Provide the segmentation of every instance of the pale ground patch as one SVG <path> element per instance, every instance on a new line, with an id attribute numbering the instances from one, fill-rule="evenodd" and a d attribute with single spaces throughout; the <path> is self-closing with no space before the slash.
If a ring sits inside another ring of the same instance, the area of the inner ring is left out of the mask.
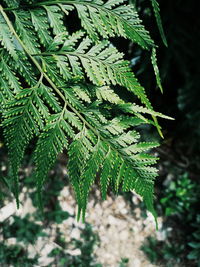
<path id="1" fill-rule="evenodd" d="M 94 232 L 98 234 L 100 241 L 99 245 L 95 247 L 94 252 L 97 262 L 101 263 L 104 267 L 118 267 L 121 258 L 128 258 L 129 260 L 128 267 L 148 267 L 157 266 L 150 263 L 143 252 L 139 249 L 146 237 L 150 235 L 155 235 L 159 240 L 163 240 L 165 237 L 161 231 L 156 231 L 154 219 L 149 212 L 147 218 L 143 218 L 141 215 L 141 210 L 138 208 L 132 209 L 129 203 L 121 196 L 113 198 L 108 196 L 106 201 L 101 201 L 100 192 L 96 189 L 96 193 L 92 194 L 88 203 L 88 207 L 86 217 L 86 221 L 92 225 Z M 50 252 L 50 251 L 58 246 L 54 241 L 55 233 L 58 228 L 67 242 L 70 242 L 71 238 L 80 239 L 81 229 L 84 229 L 84 224 L 77 222 L 75 218 L 76 204 L 69 187 L 64 187 L 58 199 L 63 210 L 68 212 L 73 216 L 58 225 L 55 224 L 51 225 L 51 229 L 45 229 L 45 232 L 51 237 L 39 237 L 35 245 L 30 245 L 28 248 L 29 253 L 33 258 L 36 253 L 40 254 L 39 266 L 54 266 L 51 264 L 52 259 L 47 256 Z M 17 211 L 15 203 L 7 203 L 0 211 L 0 222 L 6 219 L 13 214 L 23 217 L 27 214 L 35 211 L 30 198 L 25 198 L 26 192 L 26 188 L 19 197 L 22 200 L 23 206 Z M 65 251 L 72 255 L 79 255 L 81 250 L 72 248 Z M 133 194 L 133 203 L 137 204 L 140 200 L 137 196 Z M 15 239 L 11 238 L 5 242 L 12 244 L 16 243 Z M 159 227 L 161 230 L 162 222 L 162 218 L 158 218 Z"/>

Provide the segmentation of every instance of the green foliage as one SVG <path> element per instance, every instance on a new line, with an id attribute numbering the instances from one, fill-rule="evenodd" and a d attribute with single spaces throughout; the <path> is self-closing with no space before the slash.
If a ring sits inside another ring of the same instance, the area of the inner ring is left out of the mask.
<path id="1" fill-rule="evenodd" d="M 200 224 L 199 209 L 199 198 L 200 188 L 199 184 L 191 180 L 188 173 L 184 173 L 175 180 L 172 180 L 167 187 L 162 189 L 162 195 L 165 195 L 160 199 L 161 207 L 159 207 L 163 210 L 164 222 L 162 231 L 165 233 L 166 237 L 163 241 L 159 241 L 154 237 L 149 236 L 142 246 L 141 249 L 145 252 L 152 263 L 163 263 L 167 266 L 171 266 L 174 264 L 182 264 L 183 262 L 188 266 L 199 266 L 200 241 L 199 222 Z M 178 173 L 177 169 L 175 173 Z"/>
<path id="2" fill-rule="evenodd" d="M 38 263 L 37 258 L 29 258 L 25 249 L 20 245 L 9 245 L 11 246 L 6 245 L 2 242 L 0 242 L 0 266 L 8 266 L 9 263 L 9 266 L 18 267 L 22 266 L 26 267 L 30 267 Z"/>
<path id="3" fill-rule="evenodd" d="M 166 38 L 162 24 L 161 18 L 160 15 L 160 9 L 159 4 L 157 0 L 151 0 L 152 5 L 156 19 L 157 23 L 160 33 L 161 36 L 164 44 L 166 45 L 164 46 L 167 46 L 167 42 Z"/>
<path id="4" fill-rule="evenodd" d="M 122 258 L 120 263 L 119 267 L 127 267 L 129 262 L 129 259 L 125 258 Z"/>
<path id="5" fill-rule="evenodd" d="M 7 239 L 11 237 L 16 236 L 18 242 L 22 241 L 25 243 L 32 243 L 34 244 L 39 235 L 40 236 L 46 235 L 42 232 L 42 228 L 40 225 L 36 224 L 30 220 L 29 216 L 27 214 L 27 216 L 23 218 L 23 219 L 17 216 L 13 216 L 13 223 L 10 225 L 5 225 L 3 228 L 3 235 L 4 239 Z M 37 236 L 36 234 L 37 232 Z"/>
<path id="6" fill-rule="evenodd" d="M 12 181 L 11 187 L 19 206 L 19 182 L 18 173 L 28 146 L 33 138 L 38 138 L 34 154 L 35 167 L 33 176 L 36 182 L 40 206 L 42 206 L 42 192 L 45 181 L 59 154 L 65 151 L 69 156 L 68 165 L 70 179 L 75 191 L 79 209 L 78 218 L 81 214 L 84 221 L 89 191 L 98 173 L 103 199 L 105 199 L 107 191 L 110 186 L 116 191 L 121 187 L 125 191 L 134 190 L 143 197 L 148 209 L 155 215 L 153 207 L 153 191 L 154 181 L 157 175 L 157 171 L 153 166 L 158 159 L 146 152 L 159 145 L 153 142 L 140 142 L 140 135 L 135 131 L 135 126 L 146 123 L 155 125 L 162 136 L 161 130 L 156 117 L 170 118 L 153 110 L 145 91 L 134 76 L 129 66 L 129 62 L 123 59 L 123 54 L 118 51 L 109 40 L 110 37 L 124 37 L 136 43 L 143 48 L 153 51 L 152 60 L 158 84 L 161 89 L 161 85 L 156 60 L 155 45 L 149 34 L 145 29 L 133 5 L 129 6 L 123 0 L 113 1 L 91 0 L 87 1 L 71 0 L 68 1 L 28 1 L 24 2 L 16 1 L 11 5 L 7 0 L 0 7 L 0 38 L 1 43 L 0 56 L 0 77 L 1 124 L 4 130 L 4 136 L 8 149 L 10 165 L 9 177 Z M 82 25 L 81 29 L 73 34 L 69 33 L 65 17 L 70 15 L 71 11 L 75 11 Z M 120 86 L 134 94 L 141 101 L 142 105 L 126 101 L 117 94 L 115 86 Z M 155 13 L 158 15 L 158 6 Z M 153 122 L 148 116 L 153 117 Z"/>
<path id="7" fill-rule="evenodd" d="M 197 214 L 195 223 L 191 226 L 193 226 L 195 230 L 192 234 L 191 239 L 190 237 L 190 242 L 187 244 L 190 246 L 191 250 L 187 257 L 190 260 L 194 260 L 200 267 L 200 227 L 199 229 L 200 221 L 200 214 Z"/>
<path id="8" fill-rule="evenodd" d="M 102 267 L 102 265 L 98 263 L 95 263 L 95 260 L 93 254 L 94 246 L 99 242 L 98 237 L 92 230 L 91 225 L 87 224 L 84 230 L 82 231 L 81 235 L 81 239 L 79 240 L 73 239 L 72 244 L 78 249 L 80 249 L 81 253 L 81 254 L 77 256 L 73 256 L 66 253 L 64 249 L 60 248 L 57 248 L 52 251 L 49 255 L 50 257 L 54 256 L 55 262 L 57 262 L 57 266 L 61 267 L 63 266 L 68 267 Z"/>
<path id="9" fill-rule="evenodd" d="M 161 202 L 163 208 L 165 208 L 165 215 L 167 216 L 175 214 L 181 214 L 193 208 L 193 204 L 197 201 L 197 197 L 198 191 L 195 192 L 194 188 L 195 184 L 190 180 L 187 173 L 184 174 L 184 175 L 180 177 L 177 181 L 172 181 L 169 185 L 165 192 L 165 197 L 161 198 L 160 202 Z"/>
<path id="10" fill-rule="evenodd" d="M 148 237 L 143 245 L 142 245 L 141 249 L 148 257 L 152 264 L 153 263 L 158 263 L 165 262 L 165 266 L 169 267 L 172 266 L 173 263 L 180 264 L 181 261 L 179 257 L 176 256 L 179 255 L 182 253 L 183 253 L 184 245 L 165 243 L 167 242 L 160 242 L 156 239 L 153 237 Z"/>

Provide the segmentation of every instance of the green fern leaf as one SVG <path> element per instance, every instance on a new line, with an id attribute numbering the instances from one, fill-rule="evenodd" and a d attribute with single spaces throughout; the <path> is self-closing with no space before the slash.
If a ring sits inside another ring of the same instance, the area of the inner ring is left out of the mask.
<path id="1" fill-rule="evenodd" d="M 89 155 L 88 145 L 84 144 L 88 144 L 89 140 L 85 137 L 84 131 L 75 136 L 75 140 L 70 144 L 68 152 L 69 156 L 68 167 L 70 181 L 74 189 L 79 209 L 77 218 L 80 219 L 81 212 L 82 208 L 82 201 L 81 186 L 81 182 L 80 178 L 82 173 L 83 167 L 88 159 L 90 154 Z"/>
<path id="2" fill-rule="evenodd" d="M 81 195 L 82 205 L 81 204 L 82 216 L 84 222 L 87 203 L 88 195 L 92 184 L 94 183 L 96 176 L 97 173 L 100 168 L 100 167 L 103 162 L 105 155 L 104 144 L 100 141 L 98 141 L 96 145 L 94 147 L 91 155 L 88 159 L 84 167 L 83 173 L 82 174 L 80 178 Z"/>
<path id="3" fill-rule="evenodd" d="M 28 60 L 28 58 L 23 52 L 19 51 L 18 52 L 18 60 L 13 62 L 11 60 L 10 64 L 11 64 L 13 70 L 20 73 L 20 74 L 24 79 L 25 82 L 31 86 L 33 86 L 37 83 L 37 79 L 32 66 Z"/>
<path id="4" fill-rule="evenodd" d="M 154 71 L 156 78 L 157 84 L 160 89 L 160 90 L 163 94 L 163 87 L 162 87 L 160 75 L 158 65 L 157 67 L 157 62 L 156 51 L 154 48 L 152 51 L 152 55 L 151 57 L 152 63 L 154 70 Z"/>
<path id="5" fill-rule="evenodd" d="M 40 206 L 42 206 L 41 195 L 42 187 L 45 181 L 49 171 L 54 164 L 59 153 L 60 153 L 64 150 L 63 149 L 68 147 L 68 142 L 66 136 L 65 129 L 67 129 L 63 127 L 62 120 L 64 120 L 63 116 L 63 112 L 59 113 L 61 114 L 54 115 L 51 119 L 50 117 L 43 133 L 41 134 L 37 144 L 36 149 L 34 155 L 36 165 L 35 172 L 35 177 L 37 182 L 37 186 L 39 195 L 39 202 Z"/>
<path id="6" fill-rule="evenodd" d="M 10 58 L 5 59 L 5 56 L 1 55 L 0 69 L 2 78 L 4 78 L 4 79 L 11 89 L 13 89 L 13 90 L 15 94 L 21 91 L 21 86 L 19 80 L 19 79 L 15 74 L 13 70 L 12 70 L 8 64 L 8 59 Z"/>
<path id="7" fill-rule="evenodd" d="M 10 34 L 9 28 L 1 14 L 0 15 L 0 41 L 1 43 L 6 49 L 12 57 L 13 57 L 16 61 L 18 57 L 16 52 L 16 48 L 14 42 L 14 38 L 11 33 Z"/>
<path id="8" fill-rule="evenodd" d="M 62 19 L 62 15 L 60 13 L 60 9 L 59 7 L 55 5 L 49 6 L 45 6 L 45 2 L 43 5 L 43 6 L 46 10 L 48 17 L 48 18 L 50 22 L 50 26 L 52 27 L 53 31 L 54 34 L 57 35 L 61 33 L 66 32 L 66 28 L 64 27 Z"/>
<path id="9" fill-rule="evenodd" d="M 38 34 L 39 40 L 40 38 L 41 44 L 42 44 L 46 47 L 50 46 L 49 45 L 53 40 L 50 34 L 50 32 L 48 28 L 47 29 L 48 22 L 47 18 L 46 18 L 44 10 L 40 9 L 31 10 L 31 17 L 33 25 Z"/>
<path id="10" fill-rule="evenodd" d="M 10 166 L 11 166 L 10 171 L 10 176 L 12 177 L 15 196 L 17 201 L 17 205 L 19 206 L 19 201 L 18 197 L 19 193 L 19 186 L 18 171 L 20 166 L 27 146 L 30 141 L 35 133 L 38 133 L 38 126 L 37 124 L 30 114 L 30 110 L 31 106 L 25 104 L 22 108 L 16 107 L 12 107 L 14 108 L 8 110 L 4 110 L 4 116 L 5 120 L 3 121 L 3 125 L 5 128 L 4 133 L 6 140 L 7 145 L 9 154 Z M 13 106 L 13 103 L 10 104 Z"/>
<path id="11" fill-rule="evenodd" d="M 157 0 L 151 0 L 152 5 L 156 19 L 159 31 L 160 31 L 160 34 L 164 44 L 167 47 L 168 46 L 166 38 L 162 24 L 162 23 L 160 15 L 160 11 L 159 2 L 158 4 Z"/>
<path id="12" fill-rule="evenodd" d="M 13 11 L 13 12 L 15 16 L 15 21 L 16 29 L 22 41 L 31 53 L 37 53 L 40 51 L 39 48 L 40 46 L 35 32 L 32 24 L 31 17 L 29 11 L 19 10 L 15 10 L 17 11 Z"/>
<path id="13" fill-rule="evenodd" d="M 107 190 L 110 183 L 110 180 L 111 172 L 113 168 L 114 162 L 115 162 L 114 153 L 113 154 L 110 148 L 109 149 L 102 165 L 103 165 L 100 178 L 100 182 L 102 195 L 102 199 L 105 200 L 106 198 Z"/>
<path id="14" fill-rule="evenodd" d="M 89 34 L 90 38 L 96 41 L 99 39 L 98 34 L 105 38 L 110 37 L 116 35 L 128 38 L 137 43 L 143 47 L 147 49 L 154 45 L 154 44 L 148 33 L 144 28 L 141 23 L 138 17 L 136 10 L 134 10 L 133 6 L 125 5 L 120 5 L 123 1 L 116 1 L 116 4 L 113 4 L 113 1 L 109 1 L 105 3 L 99 0 L 99 1 L 94 0 L 92 1 L 80 1 L 67 1 L 64 3 L 73 5 L 76 9 L 81 20 L 82 25 L 86 30 Z M 47 5 L 48 1 L 44 3 Z"/>

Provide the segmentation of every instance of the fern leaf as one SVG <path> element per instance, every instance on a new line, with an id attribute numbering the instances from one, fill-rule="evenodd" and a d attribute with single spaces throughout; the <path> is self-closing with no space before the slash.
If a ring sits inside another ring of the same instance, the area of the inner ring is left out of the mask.
<path id="1" fill-rule="evenodd" d="M 45 15 L 45 12 L 41 9 L 34 9 L 29 13 L 31 13 L 31 17 L 33 25 L 38 34 L 39 40 L 40 38 L 41 44 L 42 44 L 46 47 L 50 46 L 49 45 L 53 40 L 50 34 L 49 28 L 47 28 L 48 24 L 48 21 Z"/>
<path id="2" fill-rule="evenodd" d="M 102 165 L 103 165 L 100 178 L 100 182 L 102 195 L 102 199 L 105 200 L 106 198 L 107 190 L 110 183 L 110 178 L 111 172 L 113 168 L 114 160 L 114 153 L 113 154 L 109 147 L 109 149 Z"/>
<path id="3" fill-rule="evenodd" d="M 15 23 L 16 29 L 21 39 L 30 52 L 31 53 L 37 53 L 40 51 L 39 47 L 40 47 L 33 25 L 32 26 L 31 16 L 29 12 L 30 11 L 18 10 L 17 11 L 13 11 L 13 12 L 15 16 Z"/>
<path id="4" fill-rule="evenodd" d="M 11 0 L 13 1 L 9 0 L 4 0 L 4 1 L 7 5 L 8 7 L 13 8 L 18 8 L 19 6 L 19 1 L 17 0 Z"/>
<path id="5" fill-rule="evenodd" d="M 21 86 L 19 80 L 19 79 L 13 71 L 8 64 L 8 57 L 6 61 L 5 56 L 2 56 L 1 54 L 1 58 L 0 67 L 1 75 L 12 89 L 13 89 L 14 93 L 17 93 L 21 91 Z"/>
<path id="6" fill-rule="evenodd" d="M 95 30 L 94 32 L 92 20 L 90 17 L 89 18 L 87 6 L 79 4 L 76 4 L 75 6 L 77 10 L 80 20 L 81 18 L 82 27 L 85 28 L 91 38 L 95 41 L 99 40 L 98 39 L 98 36 L 96 32 Z"/>
<path id="7" fill-rule="evenodd" d="M 80 179 L 81 193 L 82 207 L 81 205 L 82 215 L 83 221 L 84 221 L 87 203 L 88 195 L 92 184 L 94 183 L 96 176 L 97 173 L 100 168 L 100 167 L 103 162 L 105 154 L 104 146 L 102 142 L 100 141 L 98 141 L 93 150 L 91 155 L 85 165 L 83 173 Z"/>
<path id="8" fill-rule="evenodd" d="M 0 77 L 0 95 L 1 107 L 0 111 L 1 113 L 3 112 L 3 108 L 8 101 L 14 99 L 14 95 L 12 90 L 11 90 L 9 85 L 5 79 L 1 76 Z"/>
<path id="9" fill-rule="evenodd" d="M 87 74 L 88 78 L 95 84 L 99 86 L 106 84 L 111 84 L 115 85 L 118 84 L 125 87 L 139 97 L 144 104 L 150 109 L 153 109 L 146 95 L 143 87 L 139 84 L 137 80 L 134 76 L 129 67 L 129 63 L 123 59 L 122 54 L 118 52 L 116 48 L 112 47 L 107 47 L 109 43 L 105 41 L 98 44 L 94 46 L 88 51 L 88 47 L 91 43 L 88 38 L 81 43 L 77 49 L 72 52 L 62 51 L 56 52 L 56 60 L 59 64 L 60 71 L 64 76 L 64 73 L 62 69 L 66 69 L 68 66 L 66 62 L 68 60 L 70 68 L 67 72 L 72 72 L 75 78 L 84 78 L 83 71 Z M 55 61 L 55 56 L 51 55 L 51 53 L 44 53 L 40 55 L 45 62 L 46 67 L 48 72 L 52 72 L 51 68 L 50 63 Z M 59 80 L 58 75 L 52 76 L 53 81 Z M 63 58 L 65 55 L 66 59 Z"/>
<path id="10" fill-rule="evenodd" d="M 5 120 L 3 121 L 3 125 L 5 128 L 4 133 L 6 140 L 7 145 L 9 154 L 9 159 L 11 168 L 10 169 L 10 174 L 12 178 L 14 191 L 18 207 L 19 203 L 18 197 L 19 193 L 19 186 L 18 171 L 20 166 L 27 146 L 29 142 L 32 138 L 34 133 L 38 133 L 38 127 L 31 115 L 30 116 L 29 105 L 28 105 L 20 110 L 14 108 L 8 112 L 4 111 L 4 116 Z"/>
<path id="11" fill-rule="evenodd" d="M 14 38 L 9 30 L 9 28 L 1 14 L 0 15 L 0 42 L 6 49 L 13 58 L 15 60 L 19 59 L 18 58 L 16 51 L 16 48 L 14 42 Z"/>
<path id="12" fill-rule="evenodd" d="M 97 87 L 96 92 L 97 97 L 100 101 L 105 100 L 103 101 L 107 101 L 114 104 L 119 104 L 123 101 L 120 98 L 113 90 L 106 86 L 102 86 L 104 87 Z"/>
<path id="13" fill-rule="evenodd" d="M 18 52 L 18 60 L 14 62 L 11 61 L 10 63 L 12 67 L 12 69 L 19 73 L 24 79 L 24 80 L 29 86 L 33 86 L 37 83 L 37 79 L 32 66 L 28 60 L 28 58 L 23 52 L 19 51 Z"/>
<path id="14" fill-rule="evenodd" d="M 50 57 L 43 57 L 45 58 L 41 58 L 42 63 L 44 68 L 44 72 L 48 73 L 48 75 L 54 83 L 60 87 L 62 87 L 66 84 L 65 83 L 62 79 L 61 74 L 60 76 L 60 71 L 58 70 L 56 65 L 54 63 L 53 65 L 54 61 L 55 60 Z"/>
<path id="15" fill-rule="evenodd" d="M 137 115 L 137 113 L 144 113 L 149 114 L 156 117 L 156 116 L 159 117 L 166 119 L 168 119 L 172 120 L 174 119 L 170 117 L 162 114 L 158 112 L 156 112 L 150 109 L 144 107 L 129 103 L 122 103 L 121 105 L 121 103 L 117 106 L 124 111 L 128 112 L 129 113 L 135 113 L 133 114 Z"/>
<path id="16" fill-rule="evenodd" d="M 56 113 L 61 112 L 61 106 L 58 99 L 55 95 L 52 89 L 52 88 L 49 87 L 43 84 L 42 83 L 38 89 L 38 94 L 43 100 L 45 102 L 51 107 L 49 108 L 52 108 Z"/>
<path id="17" fill-rule="evenodd" d="M 45 181 L 49 171 L 54 164 L 59 153 L 60 153 L 64 150 L 63 149 L 68 147 L 68 142 L 66 136 L 65 129 L 62 125 L 63 116 L 63 112 L 62 112 L 56 116 L 50 117 L 48 122 L 45 128 L 38 141 L 34 155 L 36 165 L 35 172 L 35 177 L 37 182 L 37 186 L 39 197 L 39 203 L 41 207 L 42 205 L 41 197 L 42 187 Z"/>
<path id="18" fill-rule="evenodd" d="M 86 160 L 88 160 L 89 156 L 89 152 L 90 152 L 85 144 L 84 139 L 86 139 L 85 135 L 80 133 L 80 134 L 76 136 L 74 141 L 70 144 L 68 152 L 69 156 L 68 167 L 70 181 L 74 189 L 79 209 L 78 216 L 77 215 L 78 220 L 80 219 L 80 215 L 82 207 L 82 203 L 81 188 L 80 184 L 81 182 L 80 178 L 82 173 L 83 167 L 85 164 Z"/>
<path id="19" fill-rule="evenodd" d="M 96 0 L 90 1 L 84 1 L 86 2 L 75 0 L 77 1 L 66 1 L 66 4 L 69 3 L 75 7 L 81 20 L 82 26 L 88 33 L 91 39 L 98 41 L 98 34 L 105 38 L 110 37 L 116 35 L 131 39 L 132 41 L 137 43 L 143 47 L 147 49 L 155 45 L 154 44 L 147 31 L 143 27 L 136 11 L 133 6 L 127 5 L 119 5 L 124 1 L 118 1 L 114 5 L 112 0 L 105 3 Z M 47 6 L 48 1 L 44 2 Z"/>
<path id="20" fill-rule="evenodd" d="M 92 102 L 88 93 L 88 92 L 79 86 L 74 86 L 73 89 L 77 97 L 78 98 L 82 100 L 87 103 L 91 103 Z"/>
<path id="21" fill-rule="evenodd" d="M 126 154 L 129 155 L 135 154 L 139 152 L 142 152 L 156 147 L 160 144 L 156 143 L 149 142 L 145 142 L 143 143 L 139 143 L 131 145 L 126 148 L 121 149 L 121 152 Z"/>
<path id="22" fill-rule="evenodd" d="M 154 69 L 154 71 L 156 78 L 157 84 L 160 89 L 160 90 L 163 94 L 163 87 L 162 87 L 160 75 L 158 66 L 157 65 L 157 60 L 156 51 L 153 47 L 152 53 L 152 57 L 151 55 L 152 64 Z"/>
<path id="23" fill-rule="evenodd" d="M 60 8 L 57 6 L 56 5 L 46 6 L 44 2 L 43 6 L 45 9 L 47 13 L 49 21 L 50 21 L 50 26 L 52 27 L 54 35 L 59 35 L 59 34 L 64 32 L 67 33 L 66 29 L 63 24 L 63 19 L 62 21 L 63 16 L 60 13 Z"/>
<path id="24" fill-rule="evenodd" d="M 69 64 L 65 57 L 63 56 L 57 56 L 55 55 L 53 56 L 57 64 L 58 69 L 59 67 L 60 73 L 65 80 L 67 81 L 72 79 L 72 75 L 70 71 L 69 70 Z"/>
<path id="25" fill-rule="evenodd" d="M 47 51 L 54 51 L 54 52 L 58 50 L 59 46 L 62 45 L 65 40 L 67 35 L 66 32 L 63 32 L 59 34 L 55 36 L 54 36 L 53 40 L 50 44 L 49 42 L 49 46 L 47 47 Z"/>
<path id="26" fill-rule="evenodd" d="M 70 88 L 63 88 L 65 95 L 65 97 L 67 100 L 73 107 L 82 112 L 85 108 L 84 106 L 74 94 L 74 92 L 73 87 L 68 87 Z"/>
<path id="27" fill-rule="evenodd" d="M 68 35 L 68 39 L 66 39 L 63 45 L 61 50 L 66 51 L 71 51 L 73 48 L 74 50 L 74 48 L 79 41 L 80 40 L 82 39 L 85 34 L 84 32 L 80 30 L 81 31 L 78 31 L 69 36 Z"/>
<path id="28" fill-rule="evenodd" d="M 125 0 L 111 0 L 107 1 L 104 5 L 106 8 L 111 9 L 114 7 L 119 5 L 127 1 Z"/>
<path id="29" fill-rule="evenodd" d="M 164 44 L 167 47 L 168 46 L 166 38 L 163 27 L 160 15 L 160 9 L 159 4 L 157 0 L 151 0 L 152 5 L 156 19 L 159 31 L 160 31 L 160 34 Z"/>

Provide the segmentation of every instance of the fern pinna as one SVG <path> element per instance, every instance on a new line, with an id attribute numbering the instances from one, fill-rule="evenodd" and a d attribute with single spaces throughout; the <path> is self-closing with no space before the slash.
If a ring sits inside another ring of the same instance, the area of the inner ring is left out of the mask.
<path id="1" fill-rule="evenodd" d="M 79 209 L 78 216 L 84 219 L 89 191 L 97 176 L 99 177 L 102 196 L 105 200 L 108 187 L 112 187 L 116 193 L 121 186 L 123 191 L 133 190 L 141 195 L 148 209 L 155 215 L 153 207 L 153 188 L 157 170 L 153 166 L 158 159 L 146 152 L 150 149 L 155 147 L 159 144 L 152 142 L 141 142 L 140 136 L 134 127 L 146 123 L 155 125 L 161 134 L 161 130 L 156 117 L 169 118 L 153 110 L 144 90 L 135 77 L 129 66 L 129 62 L 123 59 L 123 54 L 118 51 L 109 40 L 110 37 L 124 37 L 139 45 L 143 48 L 152 51 L 152 60 L 159 87 L 161 87 L 158 69 L 156 63 L 155 45 L 148 32 L 143 26 L 133 5 L 127 5 L 126 0 L 110 0 L 106 1 L 98 0 L 37 1 L 3 0 L 0 6 L 0 83 L 1 123 L 8 149 L 10 164 L 10 174 L 13 190 L 18 203 L 19 185 L 18 172 L 27 147 L 33 138 L 37 138 L 36 148 L 33 154 L 35 165 L 34 175 L 38 191 L 39 200 L 41 199 L 42 189 L 49 171 L 53 166 L 59 153 L 66 152 L 68 156 L 68 163 L 67 167 L 69 178 L 74 189 Z M 133 93 L 141 101 L 141 105 L 123 100 L 116 92 L 116 85 Z M 81 23 L 81 29 L 73 33 L 68 32 L 67 18 L 72 11 L 76 13 Z"/>

